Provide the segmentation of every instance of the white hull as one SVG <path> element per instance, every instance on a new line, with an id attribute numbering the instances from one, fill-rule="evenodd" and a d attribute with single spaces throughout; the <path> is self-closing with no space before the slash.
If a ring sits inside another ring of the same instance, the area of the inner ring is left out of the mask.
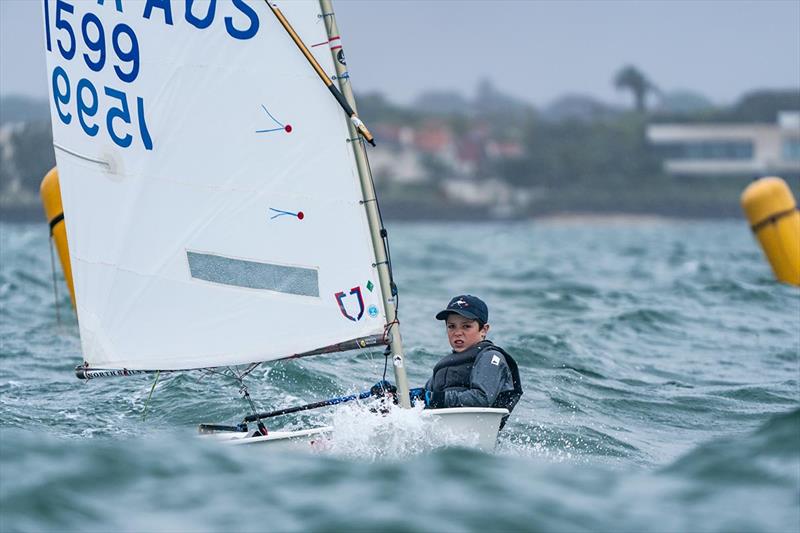
<path id="1" fill-rule="evenodd" d="M 229 445 L 241 445 L 256 444 L 269 445 L 270 450 L 277 451 L 311 451 L 324 449 L 333 432 L 333 426 L 327 426 L 297 431 L 280 431 L 270 432 L 265 436 L 250 436 L 252 433 L 239 433 L 235 434 L 225 433 L 217 433 L 203 436 L 203 438 L 214 439 Z"/>
<path id="2" fill-rule="evenodd" d="M 422 410 L 420 416 L 430 418 L 433 427 L 459 437 L 459 441 L 484 451 L 492 451 L 495 447 L 502 418 L 508 414 L 508 410 L 495 408 L 448 408 L 444 409 Z"/>
<path id="3" fill-rule="evenodd" d="M 441 442 L 443 446 L 454 445 L 472 447 L 488 452 L 494 449 L 502 417 L 509 413 L 506 409 L 465 407 L 427 410 L 418 411 L 421 421 L 430 432 L 439 438 L 431 439 L 431 442 Z M 248 445 L 253 444 L 268 445 L 271 451 L 317 451 L 322 452 L 330 449 L 336 444 L 337 432 L 333 425 L 296 431 L 274 431 L 265 436 L 253 436 L 249 433 L 217 433 L 204 436 L 231 445 Z"/>

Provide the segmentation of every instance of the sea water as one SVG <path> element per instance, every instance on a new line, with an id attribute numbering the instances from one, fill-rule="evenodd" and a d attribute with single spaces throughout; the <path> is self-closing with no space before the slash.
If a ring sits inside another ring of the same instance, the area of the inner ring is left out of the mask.
<path id="1" fill-rule="evenodd" d="M 744 221 L 582 220 L 513 223 L 388 223 L 411 386 L 422 386 L 435 362 L 448 351 L 444 327 L 432 317 L 458 292 L 480 295 L 490 305 L 491 338 L 517 357 L 526 391 L 492 454 L 457 446 L 432 450 L 412 418 L 402 414 L 383 422 L 398 431 L 383 434 L 363 406 L 343 406 L 273 419 L 272 430 L 334 423 L 347 429 L 342 440 L 326 454 L 271 454 L 258 447 L 228 447 L 196 438 L 197 423 L 236 423 L 249 411 L 235 383 L 221 376 L 198 373 L 162 375 L 149 400 L 153 376 L 77 381 L 71 369 L 81 361 L 79 336 L 62 280 L 54 295 L 46 224 L 0 226 L 0 531 L 749 531 L 800 532 L 800 289 L 776 283 Z M 277 409 L 363 390 L 383 376 L 385 360 L 380 349 L 265 364 L 245 380 L 259 410 Z"/>

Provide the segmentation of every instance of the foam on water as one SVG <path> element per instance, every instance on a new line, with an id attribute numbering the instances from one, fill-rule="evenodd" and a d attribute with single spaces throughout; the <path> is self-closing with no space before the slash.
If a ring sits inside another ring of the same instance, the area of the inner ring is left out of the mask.
<path id="1" fill-rule="evenodd" d="M 363 460 L 398 460 L 421 454 L 440 447 L 452 446 L 475 447 L 479 438 L 474 434 L 457 434 L 440 424 L 436 424 L 432 417 L 422 416 L 423 406 L 418 404 L 410 409 L 404 409 L 388 405 L 382 401 L 375 402 L 352 403 L 335 410 L 332 417 L 334 433 L 330 448 L 331 453 L 337 456 Z"/>

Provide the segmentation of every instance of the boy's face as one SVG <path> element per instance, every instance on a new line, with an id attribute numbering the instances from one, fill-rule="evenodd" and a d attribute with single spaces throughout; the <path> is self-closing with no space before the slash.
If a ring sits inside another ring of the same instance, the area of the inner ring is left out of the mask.
<path id="1" fill-rule="evenodd" d="M 455 352 L 462 352 L 468 349 L 485 338 L 489 325 L 485 324 L 483 328 L 479 328 L 479 324 L 477 320 L 467 318 L 455 313 L 451 313 L 447 316 L 446 323 L 446 327 L 448 338 L 450 345 Z"/>

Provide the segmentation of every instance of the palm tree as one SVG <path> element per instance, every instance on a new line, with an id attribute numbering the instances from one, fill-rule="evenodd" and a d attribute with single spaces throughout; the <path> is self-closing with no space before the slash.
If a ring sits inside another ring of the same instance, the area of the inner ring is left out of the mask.
<path id="1" fill-rule="evenodd" d="M 638 112 L 644 112 L 646 105 L 646 97 L 648 92 L 659 92 L 658 88 L 651 82 L 647 78 L 642 72 L 632 65 L 628 65 L 619 70 L 614 79 L 614 84 L 617 89 L 622 90 L 628 90 L 632 92 L 635 100 L 635 107 Z"/>

